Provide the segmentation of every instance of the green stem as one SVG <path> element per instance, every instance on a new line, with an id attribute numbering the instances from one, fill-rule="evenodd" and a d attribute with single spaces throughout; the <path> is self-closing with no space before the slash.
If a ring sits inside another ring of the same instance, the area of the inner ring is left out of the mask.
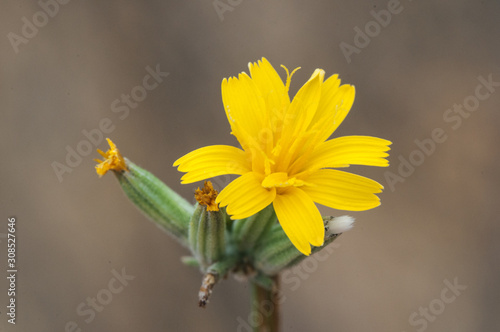
<path id="1" fill-rule="evenodd" d="M 276 276 L 272 277 L 273 283 L 273 287 L 270 289 L 263 287 L 259 284 L 253 281 L 251 283 L 252 298 L 251 299 L 251 323 L 254 332 L 279 332 L 279 317 L 280 305 L 279 296 L 279 275 Z"/>

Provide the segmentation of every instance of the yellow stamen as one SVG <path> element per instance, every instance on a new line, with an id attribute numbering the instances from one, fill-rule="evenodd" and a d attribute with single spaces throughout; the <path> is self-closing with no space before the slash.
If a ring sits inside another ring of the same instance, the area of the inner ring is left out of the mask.
<path id="1" fill-rule="evenodd" d="M 219 208 L 217 203 L 216 202 L 216 198 L 218 194 L 218 193 L 213 187 L 212 183 L 210 181 L 206 181 L 205 180 L 203 189 L 197 188 L 195 192 L 195 198 L 198 202 L 200 205 L 204 205 L 207 206 L 207 211 L 219 211 Z"/>
<path id="2" fill-rule="evenodd" d="M 286 172 L 275 172 L 265 177 L 261 184 L 265 188 L 283 188 L 291 186 L 299 187 L 304 185 L 306 183 L 302 180 L 300 180 L 295 177 L 289 177 Z"/>

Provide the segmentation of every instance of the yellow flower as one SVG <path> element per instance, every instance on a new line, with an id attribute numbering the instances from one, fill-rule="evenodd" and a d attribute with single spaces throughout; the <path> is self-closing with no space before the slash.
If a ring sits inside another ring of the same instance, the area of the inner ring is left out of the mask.
<path id="1" fill-rule="evenodd" d="M 98 159 L 93 159 L 100 164 L 95 166 L 97 173 L 100 177 L 107 173 L 108 170 L 112 170 L 120 172 L 124 170 L 128 170 L 124 159 L 117 148 L 115 144 L 108 138 L 107 139 L 110 148 L 105 154 L 101 149 L 97 149 L 98 153 L 102 155 L 106 160 L 102 161 Z"/>
<path id="2" fill-rule="evenodd" d="M 342 210 L 359 211 L 370 209 L 380 205 L 380 199 L 374 194 L 382 192 L 383 186 L 370 179 L 331 168 L 347 167 L 351 165 L 388 166 L 387 158 L 390 142 L 379 138 L 364 136 L 348 136 L 327 140 L 347 115 L 354 101 L 355 89 L 350 85 L 341 85 L 337 74 L 324 81 L 324 70 L 316 69 L 310 78 L 302 87 L 291 102 L 288 93 L 292 74 L 283 66 L 287 73 L 287 79 L 285 85 L 270 63 L 264 58 L 256 63 L 249 63 L 250 76 L 243 72 L 237 77 L 222 80 L 222 97 L 227 117 L 234 135 L 243 149 L 224 145 L 207 146 L 191 152 L 174 162 L 180 172 L 188 172 L 182 178 L 182 183 L 190 183 L 225 174 L 241 175 L 222 190 L 216 200 L 222 207 L 227 206 L 227 213 L 234 219 L 242 219 L 255 214 L 272 203 L 282 228 L 296 248 L 307 256 L 311 253 L 311 245 L 320 246 L 324 243 L 324 223 L 315 203 Z"/>

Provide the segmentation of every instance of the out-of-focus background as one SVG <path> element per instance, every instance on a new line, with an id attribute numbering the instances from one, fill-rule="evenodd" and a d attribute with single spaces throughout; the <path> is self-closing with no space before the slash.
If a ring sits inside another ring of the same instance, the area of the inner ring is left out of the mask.
<path id="1" fill-rule="evenodd" d="M 389 168 L 354 167 L 353 172 L 379 180 L 385 187 L 380 208 L 360 213 L 322 209 L 323 215 L 353 215 L 357 220 L 354 229 L 340 237 L 324 262 L 310 257 L 300 271 L 289 272 L 283 283 L 283 331 L 498 331 L 500 327 L 500 247 L 498 154 L 500 109 L 500 1 L 396 1 L 258 1 L 236 0 L 196 1 L 153 1 L 3 0 L 0 13 L 0 141 L 2 161 L 0 165 L 0 263 L 0 331 L 249 331 L 249 285 L 230 279 L 218 284 L 206 310 L 197 307 L 197 294 L 202 277 L 197 270 L 184 266 L 178 258 L 189 253 L 140 214 L 122 193 L 112 174 L 99 179 L 94 170 L 95 148 L 108 149 L 100 134 L 113 139 L 124 155 L 155 174 L 190 201 L 196 185 L 180 185 L 180 173 L 171 166 L 176 158 L 196 148 L 211 144 L 236 144 L 224 114 L 220 92 L 221 79 L 247 71 L 247 63 L 266 56 L 284 78 L 280 63 L 290 68 L 301 67 L 292 80 L 292 96 L 318 66 L 356 86 L 357 94 L 353 109 L 334 136 L 358 134 L 387 138 L 393 142 Z M 7 323 L 7 218 L 16 217 L 17 261 L 16 325 Z M 110 298 L 105 296 L 116 273 L 125 275 L 124 287 Z M 148 71 L 159 71 L 156 85 L 151 79 L 146 96 L 140 93 Z M 85 302 L 97 296 L 105 304 L 92 311 Z M 228 181 L 224 178 L 214 181 L 219 188 Z"/>

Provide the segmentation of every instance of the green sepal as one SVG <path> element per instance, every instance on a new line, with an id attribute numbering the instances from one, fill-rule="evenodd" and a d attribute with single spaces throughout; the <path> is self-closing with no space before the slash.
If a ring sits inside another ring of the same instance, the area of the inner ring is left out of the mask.
<path id="1" fill-rule="evenodd" d="M 123 190 L 129 199 L 150 219 L 158 226 L 176 239 L 184 245 L 187 245 L 188 230 L 190 218 L 194 210 L 194 206 L 184 199 L 151 173 L 139 167 L 125 158 L 128 169 L 128 171 L 118 172 L 114 172 Z"/>
<path id="2" fill-rule="evenodd" d="M 312 250 L 311 255 L 312 255 L 324 249 L 325 248 L 340 236 L 342 233 L 340 234 L 334 234 L 326 237 L 323 245 L 319 247 L 313 247 Z M 299 255 L 296 259 L 292 260 L 285 268 L 285 269 L 291 267 L 300 263 L 309 256 L 301 255 Z"/>

